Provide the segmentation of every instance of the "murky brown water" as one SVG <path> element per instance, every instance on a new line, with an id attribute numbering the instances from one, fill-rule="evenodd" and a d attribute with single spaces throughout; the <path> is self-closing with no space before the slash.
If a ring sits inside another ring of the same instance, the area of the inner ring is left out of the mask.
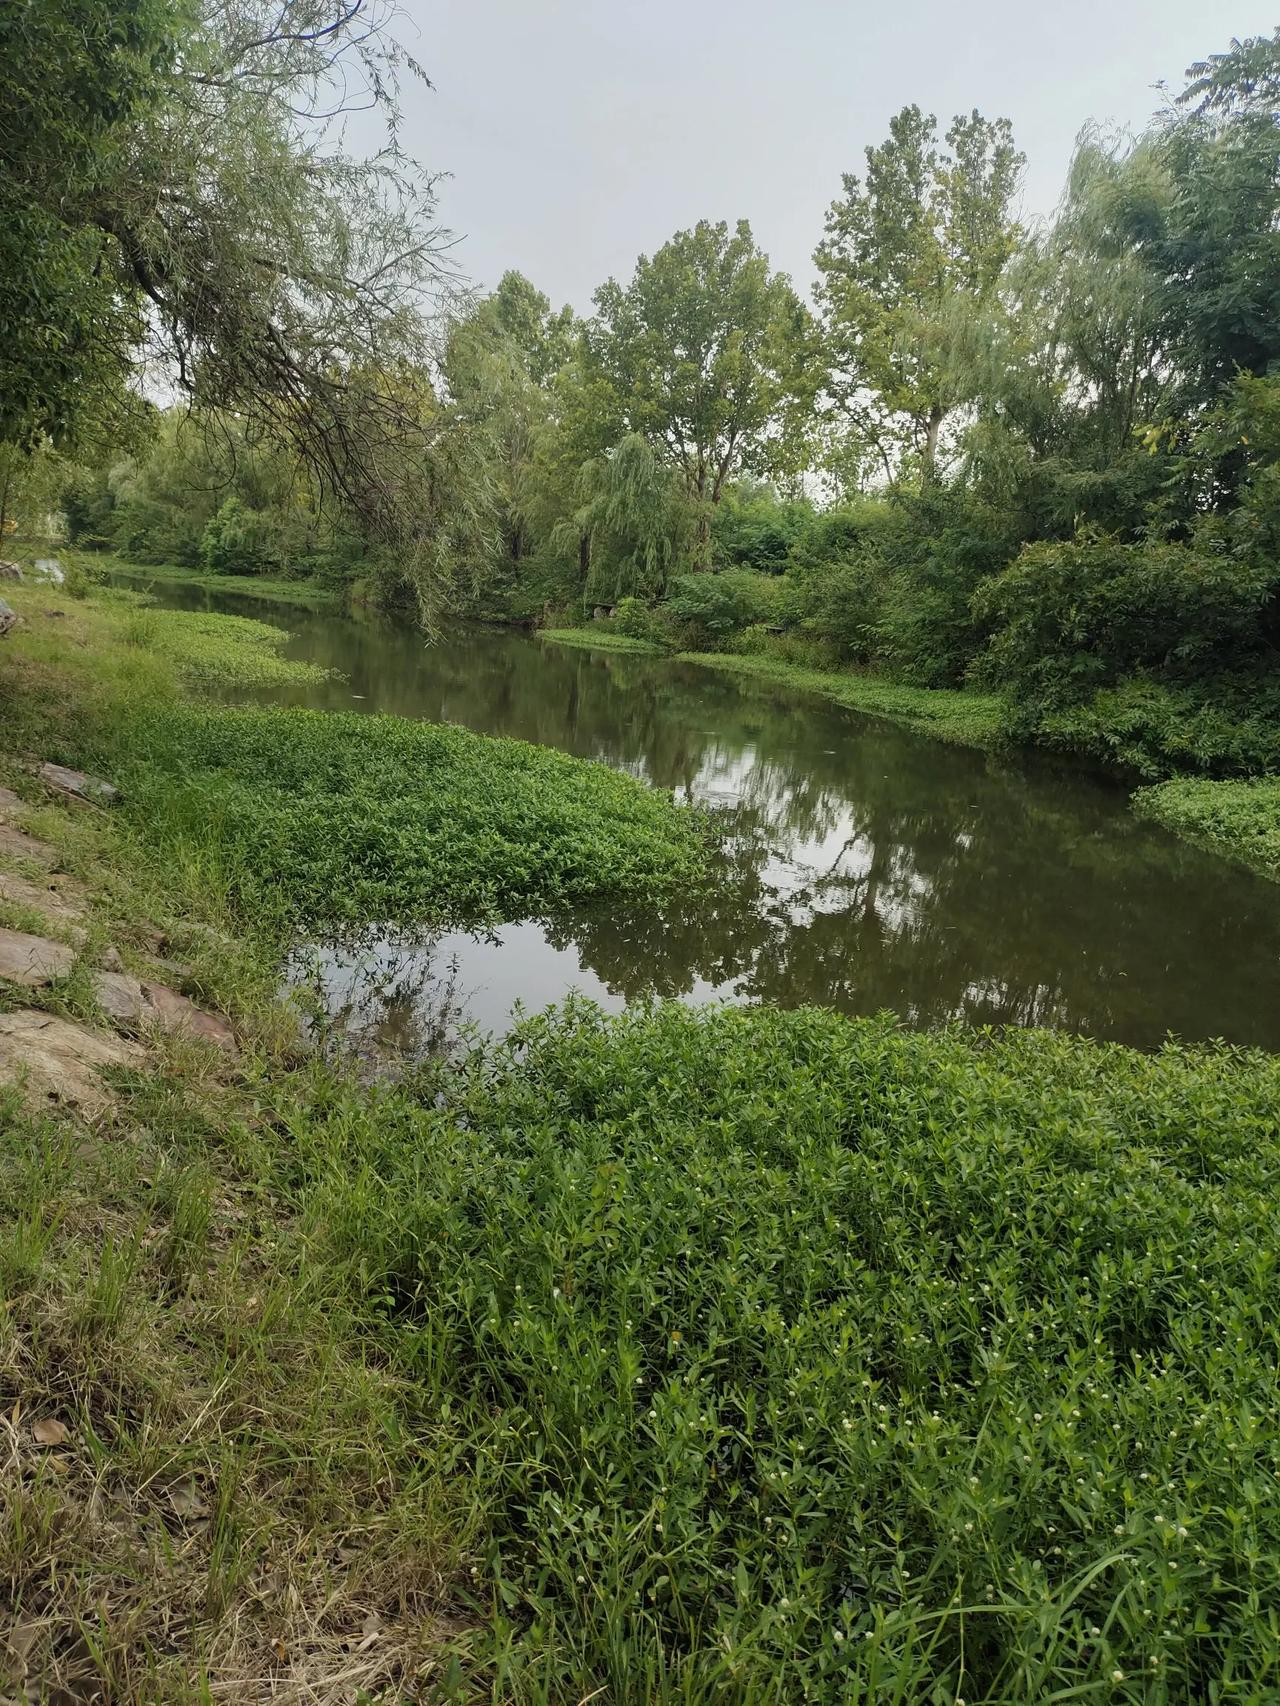
<path id="1" fill-rule="evenodd" d="M 1280 1046 L 1280 888 L 1224 864 L 1131 817 L 1122 788 L 1033 757 L 1008 761 L 944 745 L 803 695 L 662 659 L 558 647 L 519 633 L 466 627 L 431 645 L 407 628 L 249 602 L 223 592 L 157 584 L 162 602 L 246 613 L 290 629 L 289 653 L 343 671 L 343 680 L 270 694 L 275 701 L 447 720 L 609 762 L 687 799 L 722 808 L 723 838 L 709 892 L 655 908 L 619 908 L 552 924 L 527 920 L 482 939 L 464 932 L 422 943 L 384 932 L 360 952 L 317 951 L 315 966 L 330 1007 L 430 1041 L 464 1019 L 501 1029 L 516 1001 L 536 1009 L 576 988 L 609 1006 L 651 995 L 818 1004 L 860 1014 L 890 1007 L 914 1025 L 1007 1023 L 1058 1026 L 1150 1047 L 1167 1033 Z"/>

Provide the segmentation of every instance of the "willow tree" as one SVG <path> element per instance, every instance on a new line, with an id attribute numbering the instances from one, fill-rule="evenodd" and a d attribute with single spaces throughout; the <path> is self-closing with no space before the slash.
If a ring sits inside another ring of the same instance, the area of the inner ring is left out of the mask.
<path id="1" fill-rule="evenodd" d="M 436 222 L 433 184 L 397 146 L 400 80 L 424 78 L 392 36 L 393 6 L 380 0 L 203 0 L 179 9 L 161 0 L 60 0 L 58 5 L 6 8 L 0 39 L 0 107 L 6 135 L 3 180 L 3 430 L 12 436 L 83 434 L 104 400 L 134 387 L 144 367 L 202 411 L 233 412 L 302 458 L 328 498 L 351 512 L 370 535 L 409 552 L 428 547 L 437 507 L 429 494 L 442 483 L 455 487 L 462 446 L 443 442 L 453 425 L 447 408 L 423 403 L 434 349 L 433 318 L 450 281 L 446 237 Z M 381 110 L 387 144 L 369 158 L 354 158 L 342 148 L 342 117 L 357 104 Z M 416 465 L 429 469 L 421 486 L 407 476 Z"/>
<path id="2" fill-rule="evenodd" d="M 842 196 L 829 208 L 825 237 L 814 255 L 820 276 L 817 292 L 830 368 L 829 395 L 840 430 L 842 471 L 856 479 L 870 470 L 893 486 L 907 470 L 932 475 L 948 415 L 972 395 L 972 377 L 964 358 L 970 327 L 989 301 L 1020 235 L 1011 210 L 1024 158 L 1015 149 L 1007 120 L 988 121 L 976 112 L 956 117 L 939 149 L 935 118 L 912 104 L 892 118 L 888 140 L 866 150 L 867 176 L 844 175 Z"/>
<path id="3" fill-rule="evenodd" d="M 725 223 L 700 222 L 693 230 L 678 233 L 651 257 L 641 256 L 628 286 L 610 280 L 595 293 L 596 316 L 586 329 L 584 363 L 611 443 L 628 434 L 638 434 L 676 474 L 698 516 L 695 566 L 707 567 L 711 511 L 737 474 L 783 475 L 800 469 L 807 459 L 807 431 L 818 378 L 811 318 L 785 276 L 771 271 L 745 220 L 731 232 Z"/>
<path id="4" fill-rule="evenodd" d="M 579 504 L 571 519 L 562 524 L 561 539 L 576 545 L 586 540 L 584 602 L 612 604 L 624 597 L 651 599 L 662 594 L 672 573 L 686 558 L 695 534 L 695 516 L 672 469 L 657 456 L 652 445 L 639 434 L 629 434 L 606 456 L 588 461 L 580 470 L 578 485 Z"/>

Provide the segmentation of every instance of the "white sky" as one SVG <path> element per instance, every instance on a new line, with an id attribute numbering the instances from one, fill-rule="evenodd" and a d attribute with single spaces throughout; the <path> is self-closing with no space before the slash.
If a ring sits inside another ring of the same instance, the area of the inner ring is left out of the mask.
<path id="1" fill-rule="evenodd" d="M 975 0 L 590 0 L 404 0 L 398 36 L 424 64 L 436 91 L 409 90 L 404 141 L 429 169 L 450 173 L 440 195 L 443 222 L 464 237 L 455 257 L 473 282 L 488 289 L 509 266 L 524 272 L 553 299 L 587 311 L 593 289 L 608 276 L 629 277 L 636 257 L 700 218 L 750 220 L 757 240 L 802 289 L 811 282 L 810 257 L 844 170 L 862 171 L 864 146 L 883 140 L 891 114 L 912 100 L 946 123 L 959 110 L 1009 117 L 1027 161 L 1025 214 L 1048 214 L 1058 199 L 1075 135 L 1087 120 L 1138 128 L 1162 99 L 1154 86 L 1161 78 L 1178 90 L 1187 64 L 1228 46 L 1231 37 L 1271 33 L 1277 17 L 1255 0 Z"/>

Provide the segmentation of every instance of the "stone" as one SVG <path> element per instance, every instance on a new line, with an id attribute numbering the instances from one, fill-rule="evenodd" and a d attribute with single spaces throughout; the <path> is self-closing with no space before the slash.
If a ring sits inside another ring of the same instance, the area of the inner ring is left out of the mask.
<path id="1" fill-rule="evenodd" d="M 163 985 L 145 982 L 141 987 L 151 1010 L 151 1014 L 160 1025 L 172 1032 L 186 1032 L 211 1043 L 233 1056 L 237 1053 L 234 1035 L 225 1020 L 202 1009 L 186 997 Z"/>
<path id="2" fill-rule="evenodd" d="M 24 859 L 49 870 L 56 863 L 59 857 L 55 849 L 49 845 L 4 822 L 0 822 L 0 856 Z"/>
<path id="3" fill-rule="evenodd" d="M 98 1004 L 113 1023 L 128 1028 L 135 1028 L 144 1023 L 151 1013 L 141 982 L 127 973 L 108 970 L 97 973 L 94 978 L 94 991 Z"/>
<path id="4" fill-rule="evenodd" d="M 118 951 L 113 945 L 108 945 L 100 957 L 100 964 L 104 971 L 115 973 L 123 973 L 125 969 L 124 964 Z"/>
<path id="5" fill-rule="evenodd" d="M 0 821 L 7 822 L 12 822 L 15 816 L 26 808 L 25 802 L 9 788 L 0 786 Z"/>
<path id="6" fill-rule="evenodd" d="M 39 766 L 38 775 L 45 784 L 77 803 L 108 806 L 119 799 L 119 790 L 106 780 L 56 764 L 46 762 Z"/>
<path id="7" fill-rule="evenodd" d="M 22 621 L 19 615 L 6 600 L 0 597 L 0 636 L 7 634 Z"/>
<path id="8" fill-rule="evenodd" d="M 75 964 L 75 951 L 65 944 L 22 932 L 0 928 L 0 979 L 30 987 L 42 986 L 68 974 Z"/>
<path id="9" fill-rule="evenodd" d="M 92 1116 L 109 1110 L 112 1102 L 111 1091 L 98 1076 L 104 1068 L 141 1066 L 146 1056 L 138 1045 L 113 1036 L 105 1035 L 47 1013 L 28 1009 L 0 1015 L 0 1082 L 22 1086 L 30 1099 L 38 1104 L 70 1105 Z"/>
<path id="10" fill-rule="evenodd" d="M 77 928 L 83 916 L 81 909 L 60 889 L 29 880 L 13 873 L 0 871 L 0 899 L 11 904 L 40 912 L 47 919 L 65 928 L 75 927 L 76 939 L 83 939 L 84 931 Z"/>
<path id="11" fill-rule="evenodd" d="M 11 561 L 0 561 L 0 579 L 20 582 L 24 578 L 22 569 L 19 565 Z"/>

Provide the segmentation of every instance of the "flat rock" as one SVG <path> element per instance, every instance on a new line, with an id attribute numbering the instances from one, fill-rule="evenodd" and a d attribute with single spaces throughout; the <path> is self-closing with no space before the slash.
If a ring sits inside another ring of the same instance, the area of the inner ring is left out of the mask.
<path id="1" fill-rule="evenodd" d="M 0 871 L 0 900 L 39 912 L 48 920 L 68 928 L 75 927 L 75 932 L 81 939 L 84 933 L 79 927 L 83 914 L 79 906 L 74 903 L 62 889 L 29 880 L 16 874 Z"/>
<path id="2" fill-rule="evenodd" d="M 75 951 L 65 944 L 17 931 L 0 928 L 0 979 L 30 987 L 40 987 L 68 974 L 75 963 Z"/>
<path id="3" fill-rule="evenodd" d="M 172 1033 L 185 1033 L 212 1043 L 231 1056 L 237 1053 L 234 1035 L 226 1022 L 165 985 L 142 981 L 125 972 L 101 971 L 94 976 L 95 995 L 99 1005 L 115 1024 L 126 1029 L 137 1029 L 153 1024 Z"/>
<path id="4" fill-rule="evenodd" d="M 134 1027 L 146 1022 L 152 1011 L 144 993 L 141 982 L 127 973 L 107 970 L 97 973 L 94 978 L 94 992 L 99 1005 L 113 1022 L 124 1027 Z"/>
<path id="5" fill-rule="evenodd" d="M 202 1009 L 186 997 L 163 985 L 143 982 L 142 991 L 156 1021 L 170 1031 L 185 1032 L 212 1043 L 230 1055 L 238 1053 L 233 1033 L 225 1020 Z"/>
<path id="6" fill-rule="evenodd" d="M 98 1076 L 105 1067 L 139 1066 L 146 1058 L 140 1046 L 111 1035 L 105 1035 L 47 1013 L 29 1010 L 0 1014 L 0 1082 L 22 1085 L 31 1101 L 74 1106 L 89 1114 L 101 1113 L 111 1106 L 111 1093 Z"/>
<path id="7" fill-rule="evenodd" d="M 21 623 L 22 619 L 9 603 L 0 597 L 0 636 L 6 634 Z"/>
<path id="8" fill-rule="evenodd" d="M 45 784 L 76 803 L 106 806 L 119 799 L 119 791 L 113 784 L 101 778 L 45 761 L 39 766 L 38 775 Z"/>
<path id="9" fill-rule="evenodd" d="M 54 848 L 7 823 L 0 822 L 0 856 L 25 859 L 48 869 L 57 863 L 58 854 Z"/>
<path id="10" fill-rule="evenodd" d="M 0 821 L 12 822 L 14 817 L 26 808 L 25 802 L 9 788 L 0 786 Z"/>

